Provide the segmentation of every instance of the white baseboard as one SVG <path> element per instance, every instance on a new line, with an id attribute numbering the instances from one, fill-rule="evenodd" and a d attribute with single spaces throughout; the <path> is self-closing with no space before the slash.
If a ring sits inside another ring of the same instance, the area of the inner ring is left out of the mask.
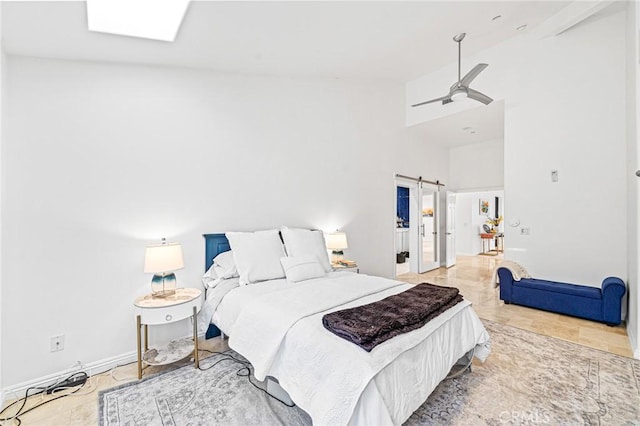
<path id="1" fill-rule="evenodd" d="M 137 361 L 137 351 L 131 352 L 97 361 L 89 364 L 79 364 L 68 369 L 27 381 L 1 389 L 0 394 L 3 406 L 7 397 L 12 398 L 16 397 L 18 398 L 22 397 L 27 389 L 31 387 L 41 387 L 50 385 L 61 379 L 63 379 L 76 372 L 84 371 L 88 374 L 93 375 L 99 374 L 108 371 L 113 368 L 122 365 L 131 363 Z"/>

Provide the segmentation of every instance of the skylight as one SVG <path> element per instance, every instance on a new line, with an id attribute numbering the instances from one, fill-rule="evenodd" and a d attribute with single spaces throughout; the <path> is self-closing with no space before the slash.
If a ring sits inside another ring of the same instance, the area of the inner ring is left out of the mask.
<path id="1" fill-rule="evenodd" d="M 176 37 L 190 0 L 87 0 L 88 29 L 92 31 L 172 42 Z"/>

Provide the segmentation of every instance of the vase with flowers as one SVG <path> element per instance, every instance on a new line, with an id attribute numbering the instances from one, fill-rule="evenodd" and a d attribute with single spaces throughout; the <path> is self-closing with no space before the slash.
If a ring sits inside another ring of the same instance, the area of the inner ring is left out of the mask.
<path id="1" fill-rule="evenodd" d="M 491 226 L 491 233 L 497 233 L 499 225 L 503 221 L 503 217 L 501 216 L 494 218 L 487 216 L 487 221 L 485 222 Z"/>

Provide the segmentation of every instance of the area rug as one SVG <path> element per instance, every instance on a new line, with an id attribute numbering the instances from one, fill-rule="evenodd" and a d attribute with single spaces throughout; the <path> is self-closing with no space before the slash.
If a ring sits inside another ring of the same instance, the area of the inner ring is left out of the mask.
<path id="1" fill-rule="evenodd" d="M 442 382 L 423 405 L 409 419 L 405 425 L 459 425 L 482 424 L 492 425 L 575 424 L 596 425 L 617 424 L 640 425 L 640 361 L 607 353 L 572 343 L 488 321 L 483 321 L 492 338 L 492 353 L 484 364 L 473 365 L 473 372 Z M 207 371 L 200 371 L 188 366 L 101 392 L 99 398 L 100 409 L 99 420 L 101 425 L 272 425 L 310 425 L 311 421 L 307 414 L 296 407 L 290 408 L 257 389 L 246 378 L 238 375 L 241 365 L 233 361 L 223 361 Z M 242 359 L 232 350 L 229 355 Z M 205 368 L 210 360 L 201 361 Z"/>

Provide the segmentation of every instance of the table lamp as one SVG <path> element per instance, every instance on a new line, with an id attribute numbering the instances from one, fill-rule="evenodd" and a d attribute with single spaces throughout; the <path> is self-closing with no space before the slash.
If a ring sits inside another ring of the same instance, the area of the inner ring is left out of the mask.
<path id="1" fill-rule="evenodd" d="M 344 256 L 343 250 L 348 248 L 346 233 L 342 232 L 334 232 L 326 235 L 326 248 L 332 250 L 332 255 L 331 259 L 332 263 L 337 263 L 342 260 L 343 260 Z"/>
<path id="2" fill-rule="evenodd" d="M 184 268 L 182 249 L 180 243 L 169 243 L 163 238 L 161 243 L 146 246 L 144 270 L 145 273 L 153 273 L 154 275 L 151 281 L 152 293 L 153 297 L 166 297 L 175 294 L 176 284 L 176 278 L 173 271 Z"/>

